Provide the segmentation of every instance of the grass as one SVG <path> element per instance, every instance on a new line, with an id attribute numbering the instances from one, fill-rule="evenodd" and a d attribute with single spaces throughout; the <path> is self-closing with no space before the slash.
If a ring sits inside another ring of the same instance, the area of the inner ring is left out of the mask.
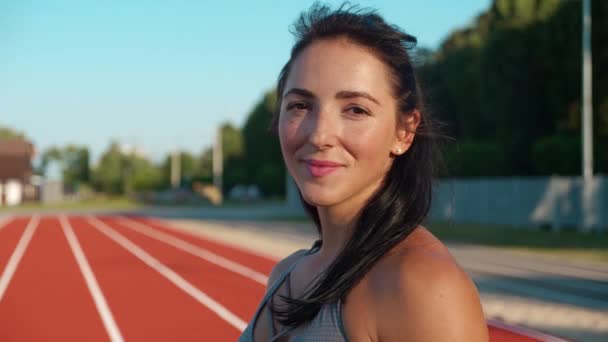
<path id="1" fill-rule="evenodd" d="M 566 231 L 556 232 L 527 227 L 517 227 L 494 225 L 433 222 L 424 225 L 439 238 L 443 241 L 449 243 L 468 243 L 496 247 L 512 251 L 517 253 L 532 254 L 585 261 L 608 262 L 608 233 L 594 233 L 586 234 L 573 231 Z M 304 216 L 294 216 L 279 219 L 285 221 L 299 223 L 312 221 Z"/>
<path id="2" fill-rule="evenodd" d="M 22 213 L 41 212 L 103 210 L 110 210 L 123 211 L 141 208 L 148 206 L 189 209 L 203 208 L 223 210 L 221 209 L 260 208 L 276 205 L 280 205 L 284 202 L 277 200 L 252 201 L 250 202 L 225 200 L 222 204 L 217 206 L 205 201 L 195 202 L 167 202 L 149 203 L 135 200 L 125 196 L 117 196 L 115 197 L 101 197 L 93 199 L 81 200 L 68 200 L 56 203 L 44 204 L 37 202 L 28 202 L 12 207 L 0 206 L 0 213 Z"/>
<path id="3" fill-rule="evenodd" d="M 574 231 L 564 231 L 556 232 L 524 227 L 509 227 L 493 225 L 469 224 L 449 224 L 441 222 L 433 222 L 427 226 L 441 240 L 448 242 L 470 243 L 504 248 L 521 253 L 533 253 L 557 257 L 579 259 L 608 262 L 608 234 L 592 233 L 587 234 Z"/>
<path id="4" fill-rule="evenodd" d="M 33 212 L 38 211 L 42 212 L 49 211 L 70 211 L 75 210 L 79 211 L 96 210 L 124 210 L 135 209 L 141 206 L 138 203 L 126 197 L 113 197 L 109 198 L 103 198 L 75 201 L 66 201 L 48 204 L 33 202 L 24 203 L 15 207 L 0 207 L 0 213 L 15 212 Z"/>
<path id="5" fill-rule="evenodd" d="M 532 254 L 563 258 L 604 262 L 608 262 L 608 233 L 594 233 L 586 234 L 568 230 L 556 232 L 527 227 L 516 227 L 495 225 L 431 222 L 424 225 L 439 238 L 443 241 L 449 243 L 466 243 L 497 247 L 519 253 Z M 312 221 L 304 216 L 294 216 L 280 219 L 281 221 L 296 222 L 309 222 L 312 226 Z"/>

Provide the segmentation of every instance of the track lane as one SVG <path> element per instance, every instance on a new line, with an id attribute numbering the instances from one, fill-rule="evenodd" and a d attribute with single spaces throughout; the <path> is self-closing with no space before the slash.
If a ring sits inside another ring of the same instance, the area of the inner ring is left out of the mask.
<path id="1" fill-rule="evenodd" d="M 122 220 L 105 217 L 100 220 L 107 224 L 121 234 L 153 255 L 189 282 L 239 316 L 243 321 L 248 322 L 253 315 L 265 290 L 265 286 L 243 275 L 231 271 L 166 243 L 143 234 L 130 228 Z M 222 255 L 221 250 L 216 250 Z"/>
<path id="2" fill-rule="evenodd" d="M 31 240 L 39 224 L 39 217 L 35 215 L 29 221 L 10 256 L 0 276 L 0 301 L 1 301 L 23 256 L 28 247 Z"/>
<path id="3" fill-rule="evenodd" d="M 168 223 L 160 219 L 136 216 L 127 216 L 128 220 L 133 220 L 174 236 L 218 253 L 226 257 L 231 257 L 233 261 L 245 264 L 253 268 L 270 270 L 276 261 L 270 261 L 269 265 L 260 266 L 258 258 L 262 259 L 261 263 L 270 259 L 253 254 L 253 257 L 249 257 L 246 251 L 240 250 L 236 247 L 226 245 L 230 254 L 222 251 L 222 243 L 214 241 L 206 240 L 203 236 L 199 236 L 189 232 L 173 227 Z M 540 342 L 544 341 L 561 342 L 566 342 L 567 340 L 547 335 L 521 327 L 509 325 L 496 321 L 489 321 L 488 325 L 492 342 L 510 342 L 514 341 L 529 342 Z"/>
<path id="4" fill-rule="evenodd" d="M 11 256 L 29 221 L 29 218 L 24 217 L 20 217 L 7 220 L 1 223 L 0 224 L 0 275 L 2 275 L 7 264 Z"/>
<path id="5" fill-rule="evenodd" d="M 139 306 L 139 311 L 134 307 L 126 314 L 121 314 L 119 325 L 130 331 L 136 330 L 135 334 L 129 333 L 125 341 L 136 341 L 140 340 L 153 341 L 175 340 L 192 341 L 206 340 L 221 341 L 234 341 L 239 335 L 238 331 L 232 336 L 217 336 L 228 330 L 236 330 L 223 322 L 209 324 L 197 322 L 190 324 L 182 319 L 189 321 L 194 315 L 189 307 L 183 312 L 184 305 L 176 305 L 177 311 L 170 308 L 158 308 L 158 305 L 147 305 L 153 301 L 164 302 L 174 296 L 174 290 L 181 291 L 157 274 L 152 282 L 152 287 L 158 287 L 154 282 L 162 282 L 169 283 L 167 290 L 155 295 L 145 289 L 137 288 L 143 283 L 151 283 L 146 280 L 142 281 L 139 276 L 131 277 L 130 273 L 140 274 L 140 267 L 147 268 L 142 262 L 130 272 L 125 269 L 120 270 L 124 264 L 131 265 L 138 263 L 113 253 L 98 253 L 98 262 L 91 266 L 93 273 L 121 274 L 125 277 L 114 277 L 113 282 L 125 285 L 114 284 L 114 288 L 129 287 L 141 298 L 134 300 L 133 296 L 125 295 L 119 306 Z M 131 239 L 196 286 L 227 306 L 231 310 L 248 321 L 263 293 L 262 285 L 259 294 L 252 290 L 251 286 L 261 284 L 236 273 L 208 262 L 185 251 L 160 241 L 150 236 L 143 235 L 121 223 L 121 218 L 105 217 L 104 221 L 117 231 Z M 220 255 L 225 256 L 223 247 L 227 247 L 235 261 L 258 269 L 269 266 L 260 266 L 258 258 L 274 266 L 274 261 L 231 246 L 227 246 L 174 228 L 167 228 L 168 224 L 152 218 L 138 218 L 138 222 L 152 226 L 150 229 L 188 240 L 192 243 L 212 250 Z M 39 310 L 38 306 L 32 310 L 23 309 L 24 302 L 19 300 L 18 307 L 11 302 L 11 307 L 7 308 L 6 302 L 0 304 L 0 341 L 26 340 L 31 341 L 53 340 L 72 341 L 96 341 L 88 335 L 84 338 L 63 337 L 54 338 L 47 334 L 37 334 L 23 335 L 24 326 L 5 319 L 5 311 L 10 310 L 19 310 L 22 316 Z M 25 217 L 15 217 L 4 223 L 0 221 L 0 274 L 1 274 L 31 218 Z M 492 342 L 525 341 L 564 341 L 507 325 L 497 322 L 489 322 Z M 85 223 L 83 217 L 72 217 L 67 220 L 74 225 L 75 236 L 80 242 L 80 235 L 84 232 L 86 236 L 97 235 L 98 238 L 89 239 L 98 251 L 108 251 L 107 244 L 113 244 L 115 250 L 122 248 Z M 52 325 L 62 325 L 62 330 L 72 330 L 82 317 L 82 309 L 76 309 L 77 319 L 72 321 L 69 326 L 64 326 L 65 319 L 58 322 L 55 315 L 49 315 L 46 319 L 52 318 Z M 39 233 L 37 230 L 23 256 L 23 261 L 30 259 L 31 247 L 40 245 Z M 46 247 L 66 249 L 67 241 L 64 234 L 62 244 L 51 242 L 62 239 L 44 239 Z M 72 303 L 85 301 L 92 302 L 90 291 L 79 300 L 71 292 Z M 44 218 L 45 236 L 49 223 L 57 228 L 57 218 Z M 88 260 L 93 253 L 88 249 L 90 246 L 81 241 L 83 253 Z M 45 258 L 46 263 L 65 268 L 65 263 L 60 264 L 56 258 Z M 161 312 L 172 312 L 166 320 L 153 317 Z M 108 333 L 101 331 L 99 340 L 108 340 Z M 58 275 L 57 280 L 63 283 L 66 279 L 71 283 L 75 283 L 62 275 Z M 20 274 L 23 266 L 32 262 L 28 261 L 16 269 L 15 275 Z M 243 288 L 229 290 L 225 287 L 236 284 Z M 114 312 L 116 299 L 111 299 L 109 305 Z M 84 314 L 84 316 L 94 316 L 100 323 L 99 314 Z M 36 330 L 39 328 L 27 324 L 27 330 Z M 26 286 L 31 292 L 38 284 Z M 106 283 L 99 286 L 106 294 Z M 243 307 L 243 302 L 251 299 L 255 299 Z M 190 305 L 194 301 L 197 307 L 203 307 L 190 298 Z M 118 270 L 111 271 L 112 265 L 118 266 Z M 85 283 L 80 270 L 80 283 Z M 76 264 L 72 253 L 71 264 Z M 140 316 L 133 315 L 133 311 L 139 312 Z M 226 282 L 226 275 L 233 278 Z M 246 258 L 234 258 L 240 254 Z M 106 270 L 100 271 L 98 266 L 102 266 Z M 65 305 L 59 310 L 66 311 Z M 122 249 L 122 254 L 130 254 Z M 227 291 L 218 292 L 218 288 Z M 140 302 L 145 302 L 143 309 Z M 164 328 L 161 324 L 170 325 Z M 213 316 L 209 311 L 205 314 Z M 150 295 L 144 296 L 145 291 Z M 166 334 L 160 333 L 164 329 Z M 66 301 L 67 306 L 72 305 Z M 73 271 L 74 267 L 68 266 Z"/>
<path id="6" fill-rule="evenodd" d="M 95 275 L 126 341 L 233 341 L 237 339 L 240 332 L 169 281 L 159 273 L 144 263 L 130 252 L 93 227 L 84 217 L 73 217 L 69 220 Z"/>
<path id="7" fill-rule="evenodd" d="M 165 243 L 177 249 L 181 250 L 213 264 L 221 267 L 229 271 L 240 275 L 264 286 L 268 283 L 268 276 L 244 265 L 238 262 L 226 258 L 221 255 L 217 254 L 179 238 L 148 226 L 144 224 L 124 218 L 115 218 L 114 221 L 121 225 L 151 238 Z"/>
<path id="8" fill-rule="evenodd" d="M 216 241 L 205 239 L 203 236 L 197 235 L 172 226 L 170 224 L 159 219 L 136 216 L 125 216 L 130 219 L 147 225 L 151 227 L 172 235 L 213 252 L 221 255 L 224 257 L 242 264 L 264 274 L 269 274 L 278 261 L 261 255 L 246 251 L 240 248 Z"/>
<path id="9" fill-rule="evenodd" d="M 89 263 L 76 236 L 73 231 L 73 228 L 65 215 L 61 215 L 59 219 L 64 235 L 65 235 L 73 255 L 76 260 L 82 274 L 89 290 L 101 319 L 108 334 L 112 342 L 125 342 L 120 330 L 117 326 L 110 308 L 108 307 L 107 302 L 92 271 Z"/>
<path id="10" fill-rule="evenodd" d="M 546 334 L 545 333 L 518 326 L 510 325 L 497 320 L 489 320 L 488 323 L 490 334 L 490 342 L 515 342 L 513 341 L 521 342 L 574 342 L 569 340 L 568 340 Z"/>
<path id="11" fill-rule="evenodd" d="M 0 304 L 0 341 L 109 341 L 108 337 L 97 313 L 92 299 L 57 219 L 49 216 L 41 219 L 19 264 Z"/>

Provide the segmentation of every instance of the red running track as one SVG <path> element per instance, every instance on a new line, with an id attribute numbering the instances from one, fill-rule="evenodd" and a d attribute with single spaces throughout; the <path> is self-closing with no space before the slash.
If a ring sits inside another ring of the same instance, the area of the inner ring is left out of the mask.
<path id="1" fill-rule="evenodd" d="M 0 341 L 235 341 L 252 316 L 264 291 L 266 278 L 276 261 L 243 249 L 206 239 L 170 226 L 159 220 L 141 217 L 34 216 L 30 217 L 17 217 L 0 222 Z M 534 332 L 490 321 L 491 341 L 496 342 L 523 341 L 558 341 Z"/>

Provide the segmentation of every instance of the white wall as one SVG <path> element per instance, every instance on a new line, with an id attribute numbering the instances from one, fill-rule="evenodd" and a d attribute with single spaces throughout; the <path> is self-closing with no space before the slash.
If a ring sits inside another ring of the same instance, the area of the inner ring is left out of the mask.
<path id="1" fill-rule="evenodd" d="M 23 190 L 23 186 L 20 181 L 14 180 L 8 180 L 4 185 L 3 189 L 5 196 L 5 202 L 7 206 L 14 206 L 20 204 L 22 201 Z"/>
<path id="2" fill-rule="evenodd" d="M 59 181 L 46 181 L 41 184 L 40 190 L 40 198 L 42 203 L 47 204 L 52 203 L 56 203 L 60 202 L 64 200 L 63 189 L 63 182 Z"/>

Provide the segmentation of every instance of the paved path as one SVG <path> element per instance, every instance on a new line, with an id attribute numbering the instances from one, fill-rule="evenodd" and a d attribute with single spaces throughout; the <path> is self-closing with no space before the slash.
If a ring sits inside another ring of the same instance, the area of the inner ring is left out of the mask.
<path id="1" fill-rule="evenodd" d="M 608 341 L 608 264 L 571 261 L 502 250 L 498 248 L 459 244 L 448 244 L 449 249 L 468 273 L 472 276 L 480 291 L 483 307 L 487 317 L 501 319 L 509 323 L 518 324 L 581 341 Z M 310 247 L 316 236 L 314 227 L 307 223 L 249 221 L 199 220 L 170 219 L 170 223 L 178 227 L 275 257 L 279 259 L 297 249 Z"/>

